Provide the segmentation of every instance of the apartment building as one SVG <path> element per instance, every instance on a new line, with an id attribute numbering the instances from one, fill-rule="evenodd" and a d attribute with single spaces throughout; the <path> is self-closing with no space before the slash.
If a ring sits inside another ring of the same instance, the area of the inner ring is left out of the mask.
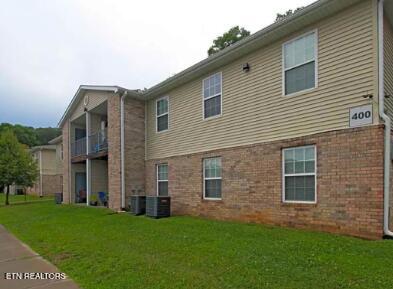
<path id="1" fill-rule="evenodd" d="M 38 168 L 39 173 L 36 181 L 33 186 L 27 189 L 28 194 L 36 195 L 41 197 L 46 196 L 51 196 L 57 193 L 62 193 L 62 180 L 63 176 L 62 165 L 61 152 L 59 148 L 61 147 L 61 136 L 51 141 L 52 144 L 39 146 L 34 147 L 30 150 L 33 157 L 37 162 Z"/>
<path id="2" fill-rule="evenodd" d="M 108 198 L 108 206 L 114 210 L 126 209 L 131 195 L 171 195 L 172 215 L 191 215 L 226 220 L 237 220 L 326 231 L 376 239 L 389 234 L 391 166 L 390 144 L 391 140 L 390 119 L 393 115 L 393 1 L 363 0 L 319 0 L 292 16 L 271 25 L 224 50 L 200 62 L 147 90 L 131 90 L 116 86 L 80 86 L 59 123 L 62 131 L 64 157 L 63 176 L 63 203 L 90 203 L 92 195 L 104 192 Z"/>

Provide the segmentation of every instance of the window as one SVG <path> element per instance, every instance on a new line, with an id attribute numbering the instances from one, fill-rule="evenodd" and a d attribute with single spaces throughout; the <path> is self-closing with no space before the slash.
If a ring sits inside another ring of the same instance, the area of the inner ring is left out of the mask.
<path id="1" fill-rule="evenodd" d="M 316 203 L 316 150 L 315 146 L 308 146 L 306 147 L 302 147 L 286 149 L 283 150 L 283 202 L 295 202 Z"/>
<path id="2" fill-rule="evenodd" d="M 221 199 L 221 190 L 222 186 L 221 171 L 221 158 L 210 158 L 208 159 L 204 159 L 203 163 L 204 177 L 204 199 Z"/>
<path id="3" fill-rule="evenodd" d="M 167 97 L 163 97 L 165 98 L 158 99 L 156 102 L 156 116 L 157 120 L 156 127 L 157 132 L 161 132 L 167 130 L 168 130 L 168 124 L 169 116 L 168 103 L 169 101 Z"/>
<path id="4" fill-rule="evenodd" d="M 169 195 L 168 190 L 168 165 L 166 164 L 160 164 L 158 165 L 157 166 L 157 195 L 160 196 L 167 196 Z"/>
<path id="5" fill-rule="evenodd" d="M 217 73 L 203 80 L 203 107 L 204 119 L 219 115 L 221 115 L 221 108 L 222 86 L 222 73 Z"/>
<path id="6" fill-rule="evenodd" d="M 291 41 L 283 45 L 283 50 L 284 70 L 283 74 L 285 95 L 291 94 L 316 87 L 317 77 L 317 65 L 316 61 L 317 55 L 317 32 L 313 32 Z"/>

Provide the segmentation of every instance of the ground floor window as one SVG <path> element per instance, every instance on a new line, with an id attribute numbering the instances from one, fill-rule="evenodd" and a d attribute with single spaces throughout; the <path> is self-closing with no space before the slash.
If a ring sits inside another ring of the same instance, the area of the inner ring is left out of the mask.
<path id="1" fill-rule="evenodd" d="M 305 146 L 303 147 L 299 147 L 284 149 L 283 152 L 283 201 L 286 202 L 315 203 L 316 201 L 316 146 Z"/>
<path id="2" fill-rule="evenodd" d="M 221 172 L 222 168 L 221 163 L 221 157 L 213 158 L 204 159 L 203 162 L 204 192 L 204 199 L 221 199 L 222 183 Z"/>
<path id="3" fill-rule="evenodd" d="M 157 195 L 160 196 L 167 196 L 169 195 L 168 188 L 168 164 L 161 164 L 157 165 Z"/>

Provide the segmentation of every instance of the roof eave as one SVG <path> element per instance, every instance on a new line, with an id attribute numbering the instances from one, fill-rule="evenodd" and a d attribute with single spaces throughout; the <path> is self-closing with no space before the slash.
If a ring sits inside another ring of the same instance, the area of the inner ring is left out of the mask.
<path id="1" fill-rule="evenodd" d="M 142 95 L 135 90 L 131 90 L 118 86 L 112 86 L 90 85 L 80 85 L 72 100 L 71 101 L 62 117 L 58 123 L 58 127 L 60 128 L 64 125 L 65 121 L 74 107 L 78 102 L 83 94 L 87 91 L 103 91 L 117 93 L 122 93 L 126 91 L 128 96 L 136 98 L 142 99 Z"/>

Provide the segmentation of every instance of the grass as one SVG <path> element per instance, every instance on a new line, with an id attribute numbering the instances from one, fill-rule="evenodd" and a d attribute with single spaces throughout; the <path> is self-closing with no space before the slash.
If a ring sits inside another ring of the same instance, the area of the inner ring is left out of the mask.
<path id="1" fill-rule="evenodd" d="M 47 200 L 51 200 L 54 198 L 52 197 L 40 197 L 32 195 L 9 195 L 9 200 L 10 204 L 18 204 L 27 202 L 40 201 Z M 0 193 L 0 206 L 3 206 L 5 203 L 5 193 Z"/>
<path id="2" fill-rule="evenodd" d="M 188 217 L 175 217 L 157 220 L 125 214 L 116 214 L 106 209 L 74 206 L 57 206 L 50 202 L 37 202 L 29 204 L 0 208 L 0 222 L 18 237 L 65 272 L 85 289 L 116 288 L 235 288 L 281 288 L 393 288 L 393 240 L 367 241 L 359 239 L 328 234 L 247 224 L 214 221 Z"/>

